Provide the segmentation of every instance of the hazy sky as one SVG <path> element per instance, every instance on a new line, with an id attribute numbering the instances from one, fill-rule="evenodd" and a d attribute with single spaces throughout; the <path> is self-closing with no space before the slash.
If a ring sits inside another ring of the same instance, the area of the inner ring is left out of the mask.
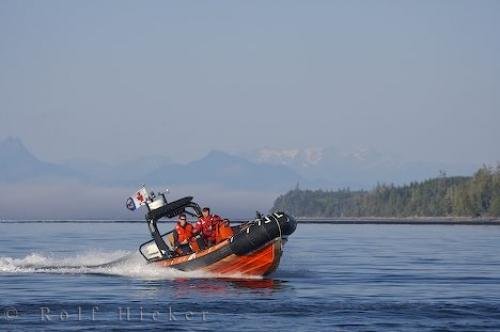
<path id="1" fill-rule="evenodd" d="M 205 2 L 125 1 L 2 1 L 0 7 L 0 138 L 17 135 L 42 159 L 55 161 L 78 157 L 88 157 L 106 161 L 115 161 L 150 154 L 164 154 L 178 160 L 194 159 L 213 149 L 237 151 L 262 147 L 365 146 L 413 160 L 466 162 L 474 159 L 490 163 L 500 159 L 500 1 L 209 1 Z"/>

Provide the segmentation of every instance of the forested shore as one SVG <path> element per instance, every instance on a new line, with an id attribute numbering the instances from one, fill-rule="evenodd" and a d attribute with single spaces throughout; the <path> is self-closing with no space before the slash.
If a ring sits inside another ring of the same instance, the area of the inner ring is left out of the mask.
<path id="1" fill-rule="evenodd" d="M 276 199 L 272 210 L 282 210 L 299 217 L 324 218 L 351 217 L 404 217 L 500 217 L 500 164 L 495 168 L 484 166 L 472 176 L 454 176 L 450 177 L 443 174 L 439 177 L 405 185 L 380 184 L 371 190 L 363 190 L 353 191 L 347 188 L 332 191 L 299 189 L 299 186 Z"/>

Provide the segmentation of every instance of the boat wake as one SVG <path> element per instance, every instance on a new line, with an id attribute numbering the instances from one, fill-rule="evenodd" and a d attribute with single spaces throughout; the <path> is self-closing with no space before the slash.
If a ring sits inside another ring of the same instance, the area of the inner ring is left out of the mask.
<path id="1" fill-rule="evenodd" d="M 22 258 L 17 258 L 0 256 L 0 273 L 44 273 L 67 274 L 90 274 L 118 276 L 149 280 L 170 280 L 182 278 L 219 278 L 252 279 L 262 279 L 257 277 L 248 276 L 240 274 L 224 275 L 215 274 L 199 271 L 191 271 L 187 272 L 173 269 L 155 266 L 154 264 L 148 264 L 139 253 L 132 253 L 125 251 L 104 252 L 94 251 L 90 251 L 83 254 L 63 257 L 50 254 L 43 254 L 33 253 Z"/>

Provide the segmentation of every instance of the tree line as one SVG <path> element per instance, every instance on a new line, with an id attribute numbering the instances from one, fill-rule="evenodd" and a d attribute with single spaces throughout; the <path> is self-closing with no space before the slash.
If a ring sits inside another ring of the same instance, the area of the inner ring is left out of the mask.
<path id="1" fill-rule="evenodd" d="M 495 168 L 484 166 L 477 171 L 473 176 L 457 176 L 449 177 L 442 172 L 439 177 L 419 182 L 413 182 L 407 185 L 396 186 L 391 184 L 380 184 L 368 191 L 364 190 L 352 191 L 348 188 L 333 191 L 317 190 L 303 190 L 298 187 L 275 199 L 273 210 L 285 211 L 299 217 L 429 217 L 433 216 L 500 217 L 500 164 Z"/>

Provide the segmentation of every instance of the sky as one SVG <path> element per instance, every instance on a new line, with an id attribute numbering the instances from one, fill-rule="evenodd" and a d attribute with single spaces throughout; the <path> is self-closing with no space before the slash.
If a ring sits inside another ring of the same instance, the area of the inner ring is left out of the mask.
<path id="1" fill-rule="evenodd" d="M 41 159 L 53 161 L 82 158 L 113 162 L 149 155 L 166 155 L 177 161 L 194 160 L 214 149 L 234 152 L 264 147 L 291 148 L 340 146 L 373 148 L 382 153 L 396 154 L 407 160 L 457 162 L 479 161 L 492 164 L 500 159 L 500 1 L 246 1 L 1 1 L 0 7 L 0 140 L 10 136 L 19 137 Z"/>

